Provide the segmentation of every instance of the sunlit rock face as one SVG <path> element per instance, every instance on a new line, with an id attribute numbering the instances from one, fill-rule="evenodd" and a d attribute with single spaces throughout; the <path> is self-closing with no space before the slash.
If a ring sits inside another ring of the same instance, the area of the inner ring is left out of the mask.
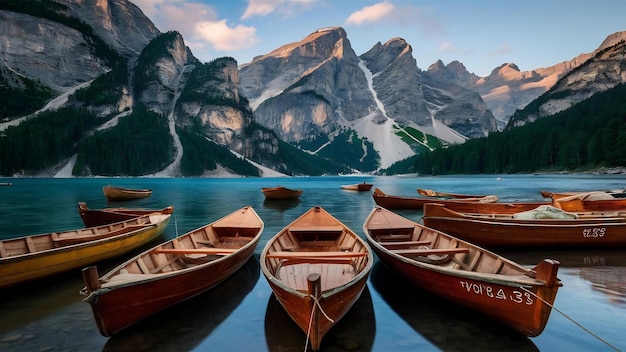
<path id="1" fill-rule="evenodd" d="M 320 135 L 328 135 L 331 140 L 336 131 L 353 126 L 360 120 L 366 118 L 376 125 L 383 125 L 389 118 L 402 128 L 407 126 L 427 130 L 429 134 L 437 133 L 433 126 L 435 118 L 460 127 L 466 123 L 473 127 L 460 129 L 470 137 L 482 136 L 495 129 L 495 121 L 478 94 L 456 85 L 450 85 L 451 92 L 446 91 L 446 84 L 425 76 L 417 66 L 410 45 L 401 38 L 394 38 L 383 44 L 377 43 L 367 52 L 358 57 L 351 47 L 345 31 L 338 26 L 315 31 L 301 41 L 285 45 L 240 67 L 241 91 L 250 101 L 257 122 L 273 130 L 284 140 L 295 142 L 310 139 Z"/>
<path id="2" fill-rule="evenodd" d="M 598 48 L 592 54 L 579 56 L 576 60 L 583 61 L 577 65 L 573 62 L 567 67 L 572 67 L 550 89 L 543 98 L 537 110 L 522 120 L 511 121 L 507 127 L 520 126 L 545 116 L 549 116 L 565 110 L 578 103 L 596 94 L 607 90 L 626 82 L 626 71 L 623 66 L 626 61 L 626 32 L 619 32 L 608 36 Z"/>

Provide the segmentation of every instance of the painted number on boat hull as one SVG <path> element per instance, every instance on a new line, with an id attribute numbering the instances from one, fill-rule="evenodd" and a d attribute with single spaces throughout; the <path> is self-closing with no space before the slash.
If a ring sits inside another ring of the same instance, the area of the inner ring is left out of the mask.
<path id="1" fill-rule="evenodd" d="M 534 301 L 530 293 L 526 292 L 522 292 L 517 290 L 512 290 L 508 295 L 503 288 L 497 289 L 489 285 L 474 283 L 464 281 L 460 281 L 460 286 L 464 289 L 469 293 L 489 297 L 494 299 L 505 300 L 510 300 L 516 303 L 521 304 L 532 305 Z"/>
<path id="2" fill-rule="evenodd" d="M 601 238 L 605 236 L 606 232 L 606 228 L 602 227 L 603 228 L 589 228 L 583 229 L 583 237 L 586 238 Z"/>

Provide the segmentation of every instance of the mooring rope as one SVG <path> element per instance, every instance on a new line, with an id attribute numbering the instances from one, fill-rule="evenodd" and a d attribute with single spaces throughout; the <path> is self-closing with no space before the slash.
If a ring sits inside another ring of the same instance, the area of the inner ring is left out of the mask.
<path id="1" fill-rule="evenodd" d="M 616 347 L 611 344 L 585 327 L 581 324 L 577 322 L 566 314 L 533 292 L 523 287 L 519 287 L 523 290 L 527 292 L 533 296 L 537 298 L 550 307 L 559 313 L 567 319 L 600 341 L 616 351 L 621 351 Z"/>
<path id="2" fill-rule="evenodd" d="M 313 318 L 315 311 L 315 307 L 316 305 L 327 320 L 334 324 L 336 322 L 328 316 L 323 309 L 320 304 L 318 299 L 312 295 L 308 296 L 313 299 L 314 303 L 313 309 L 311 310 L 311 314 L 307 331 L 305 344 L 304 349 L 305 352 L 306 352 L 308 345 L 312 324 Z"/>

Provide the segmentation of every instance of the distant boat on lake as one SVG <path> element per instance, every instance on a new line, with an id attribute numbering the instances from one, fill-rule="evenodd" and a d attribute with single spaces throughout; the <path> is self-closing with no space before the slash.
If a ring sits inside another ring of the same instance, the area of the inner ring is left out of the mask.
<path id="1" fill-rule="evenodd" d="M 341 188 L 345 190 L 358 191 L 370 191 L 373 186 L 373 184 L 364 182 L 362 183 L 347 185 L 341 185 Z"/>
<path id="2" fill-rule="evenodd" d="M 275 187 L 265 187 L 261 189 L 266 199 L 271 200 L 278 200 L 295 199 L 299 198 L 303 191 L 304 190 L 297 190 L 291 189 L 281 186 Z"/>
<path id="3" fill-rule="evenodd" d="M 121 201 L 137 199 L 146 198 L 151 196 L 153 190 L 147 189 L 133 189 L 117 187 L 112 186 L 108 185 L 103 187 L 103 192 L 106 198 L 111 201 Z"/>

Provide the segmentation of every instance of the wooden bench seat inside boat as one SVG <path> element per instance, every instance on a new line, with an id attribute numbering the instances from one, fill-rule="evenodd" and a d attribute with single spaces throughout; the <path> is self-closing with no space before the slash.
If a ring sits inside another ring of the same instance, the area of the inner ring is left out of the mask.
<path id="1" fill-rule="evenodd" d="M 429 246 L 432 244 L 430 240 L 425 240 L 421 241 L 401 241 L 383 242 L 379 243 L 384 247 L 390 249 L 407 249 L 411 247 L 418 246 Z"/>
<path id="2" fill-rule="evenodd" d="M 464 248 L 437 248 L 431 249 L 433 248 L 417 249 L 400 249 L 392 250 L 392 252 L 397 254 L 409 256 L 417 255 L 417 256 L 440 255 L 448 254 L 469 253 L 469 248 Z"/>
<path id="3" fill-rule="evenodd" d="M 309 259 L 322 258 L 342 258 L 363 257 L 367 256 L 367 252 L 354 252 L 332 251 L 326 251 L 322 252 L 314 251 L 299 251 L 295 252 L 289 251 L 278 251 L 276 252 L 271 252 L 267 254 L 267 258 L 289 259 L 296 258 L 305 258 Z"/>
<path id="4" fill-rule="evenodd" d="M 179 254 L 204 254 L 225 255 L 230 254 L 236 252 L 240 248 L 223 248 L 207 247 L 205 248 L 167 248 L 155 249 L 152 253 Z"/>

